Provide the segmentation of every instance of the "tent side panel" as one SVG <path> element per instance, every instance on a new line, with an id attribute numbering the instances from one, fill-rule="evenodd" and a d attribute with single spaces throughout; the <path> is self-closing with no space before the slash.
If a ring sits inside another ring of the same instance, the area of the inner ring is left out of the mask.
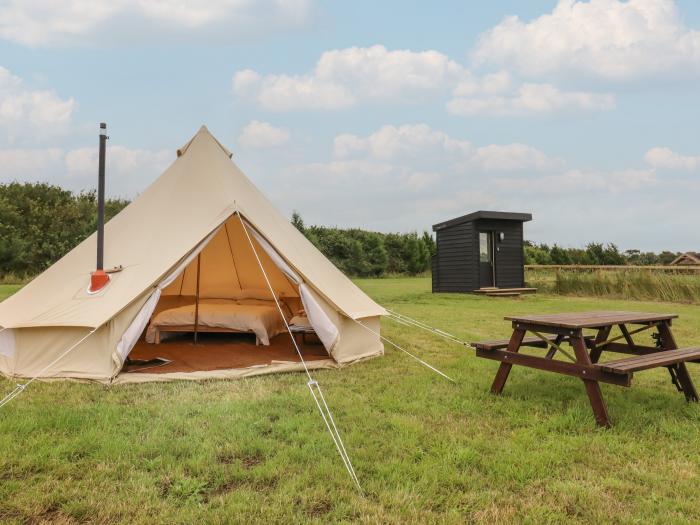
<path id="1" fill-rule="evenodd" d="M 103 327 L 106 331 L 107 342 L 105 347 L 101 351 L 105 353 L 110 360 L 112 366 L 109 377 L 114 377 L 121 370 L 125 356 L 120 356 L 118 352 L 118 343 L 139 314 L 141 309 L 155 291 L 154 289 L 149 289 L 116 316 Z"/>
<path id="2" fill-rule="evenodd" d="M 87 338 L 78 346 L 42 373 L 42 370 L 90 332 L 90 328 L 78 327 L 24 328 L 14 330 L 16 345 L 15 367 L 11 372 L 13 376 L 31 378 L 40 374 L 45 378 L 77 378 L 103 380 L 109 379 L 113 367 L 108 349 L 109 335 L 107 327 L 103 326 Z"/>
<path id="3" fill-rule="evenodd" d="M 339 325 L 340 336 L 331 354 L 337 362 L 342 364 L 352 362 L 361 359 L 383 355 L 384 351 L 384 347 L 380 338 L 359 325 L 353 320 L 343 316 Z M 375 332 L 380 334 L 380 316 L 359 319 L 360 322 Z"/>
<path id="4" fill-rule="evenodd" d="M 0 373 L 6 375 L 11 375 L 14 368 L 16 357 L 16 345 L 14 331 L 13 329 L 0 329 Z"/>

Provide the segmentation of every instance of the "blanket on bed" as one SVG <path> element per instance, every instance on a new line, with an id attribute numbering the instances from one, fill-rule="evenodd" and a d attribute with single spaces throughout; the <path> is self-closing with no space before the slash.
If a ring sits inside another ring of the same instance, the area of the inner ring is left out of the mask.
<path id="1" fill-rule="evenodd" d="M 254 333 L 263 345 L 268 346 L 271 337 L 285 331 L 284 323 L 274 303 L 269 301 L 245 301 L 206 299 L 199 302 L 198 325 L 210 328 L 222 328 Z M 167 326 L 185 326 L 194 325 L 195 311 L 195 305 L 191 304 L 162 311 L 153 318 L 146 332 L 146 343 L 153 343 L 155 339 L 155 327 L 167 332 Z"/>

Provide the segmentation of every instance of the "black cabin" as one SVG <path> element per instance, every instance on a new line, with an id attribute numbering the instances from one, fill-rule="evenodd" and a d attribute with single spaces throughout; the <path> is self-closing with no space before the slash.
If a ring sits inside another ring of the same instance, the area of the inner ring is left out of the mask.
<path id="1" fill-rule="evenodd" d="M 483 288 L 524 288 L 524 268 L 523 223 L 532 220 L 532 214 L 488 211 L 478 211 L 434 225 L 433 230 L 436 234 L 437 250 L 432 262 L 432 292 L 470 292 Z"/>

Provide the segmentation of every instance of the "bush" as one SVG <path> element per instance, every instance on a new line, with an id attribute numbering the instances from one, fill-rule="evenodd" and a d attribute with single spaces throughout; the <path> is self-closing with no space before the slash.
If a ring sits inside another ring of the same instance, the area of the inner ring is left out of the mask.
<path id="1" fill-rule="evenodd" d="M 20 279 L 40 273 L 96 230 L 96 191 L 75 193 L 44 183 L 14 183 L 0 184 L 0 275 L 13 274 Z M 106 203 L 105 210 L 107 220 L 123 209 L 129 201 L 118 199 L 109 199 Z"/>
<path id="2" fill-rule="evenodd" d="M 386 234 L 356 229 L 347 229 L 319 226 L 306 226 L 299 213 L 295 211 L 292 216 L 292 223 L 302 233 L 327 257 L 342 271 L 348 275 L 362 277 L 380 277 L 387 274 L 404 275 L 416 275 L 428 271 L 431 266 L 431 258 L 435 251 L 435 242 L 429 232 L 424 232 L 420 237 L 416 232 L 406 234 L 392 233 Z"/>
<path id="3" fill-rule="evenodd" d="M 588 243 L 585 248 L 563 248 L 555 244 L 550 248 L 547 244 L 537 244 L 525 240 L 525 263 L 531 265 L 649 265 L 668 264 L 680 254 L 668 251 L 664 251 L 657 255 L 652 252 L 642 252 L 638 250 L 628 250 L 622 253 L 614 243 Z"/>

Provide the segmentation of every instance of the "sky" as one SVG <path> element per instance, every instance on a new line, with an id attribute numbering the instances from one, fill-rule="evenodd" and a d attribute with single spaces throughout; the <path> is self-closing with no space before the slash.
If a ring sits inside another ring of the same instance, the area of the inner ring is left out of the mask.
<path id="1" fill-rule="evenodd" d="M 481 209 L 533 213 L 525 233 L 529 240 L 579 247 L 589 242 L 613 242 L 623 249 L 700 251 L 700 210 L 700 4 L 695 0 L 636 0 L 452 2 L 269 0 L 0 0 L 0 181 L 49 182 L 78 192 L 96 187 L 98 122 L 108 123 L 107 190 L 111 196 L 134 198 L 175 160 L 175 151 L 204 124 L 232 152 L 234 161 L 286 215 L 299 210 L 306 223 L 402 232 L 430 230 L 432 224 Z"/>

